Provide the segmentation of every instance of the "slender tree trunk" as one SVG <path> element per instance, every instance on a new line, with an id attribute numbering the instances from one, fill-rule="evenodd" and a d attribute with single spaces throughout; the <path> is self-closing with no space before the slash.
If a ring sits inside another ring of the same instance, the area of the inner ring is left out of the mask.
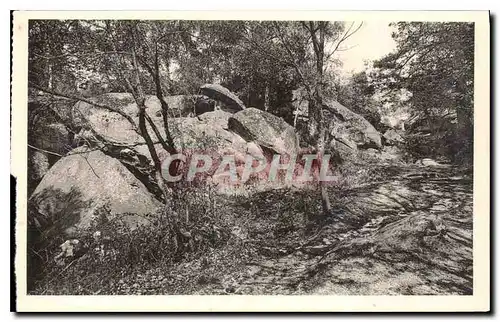
<path id="1" fill-rule="evenodd" d="M 248 83 L 247 88 L 247 99 L 246 106 L 249 107 L 250 107 L 251 90 L 251 79 Z"/>
<path id="2" fill-rule="evenodd" d="M 161 173 L 161 161 L 158 156 L 156 149 L 152 140 L 148 132 L 146 124 L 146 114 L 144 102 L 145 101 L 144 96 L 139 96 L 135 99 L 139 110 L 139 129 L 141 134 L 145 141 L 154 164 L 155 172 L 155 177 L 160 188 L 166 201 L 168 201 L 168 191 Z"/>
<path id="3" fill-rule="evenodd" d="M 300 103 L 295 110 L 294 120 L 294 124 L 293 125 L 296 130 L 298 118 L 299 115 Z"/>
<path id="4" fill-rule="evenodd" d="M 161 172 L 161 161 L 158 156 L 156 149 L 147 129 L 146 122 L 147 116 L 146 114 L 145 97 L 144 91 L 140 79 L 140 75 L 135 43 L 137 39 L 134 28 L 130 28 L 133 42 L 132 49 L 132 63 L 134 70 L 134 77 L 132 80 L 125 78 L 126 83 L 133 95 L 138 108 L 139 126 L 139 130 L 145 141 L 154 164 L 155 176 L 158 185 L 162 192 L 166 204 L 169 204 L 169 192 L 172 192 L 167 186 Z"/>
<path id="5" fill-rule="evenodd" d="M 318 132 L 316 144 L 316 148 L 318 155 L 319 165 L 321 169 L 322 166 L 321 161 L 325 153 L 325 144 L 327 133 L 326 129 L 325 122 L 322 111 L 323 100 L 322 95 L 321 85 L 320 84 L 316 90 L 316 94 L 314 100 L 314 116 L 318 127 L 317 132 Z M 319 183 L 321 195 L 323 215 L 328 216 L 331 212 L 332 208 L 330 200 L 327 189 L 326 182 L 322 180 L 324 178 L 320 178 L 320 182 Z"/>
<path id="6" fill-rule="evenodd" d="M 265 111 L 269 111 L 270 103 L 270 86 L 268 81 L 266 81 L 266 84 L 264 96 L 264 103 Z"/>
<path id="7" fill-rule="evenodd" d="M 54 88 L 53 83 L 53 76 L 52 65 L 49 61 L 47 68 L 48 79 L 48 83 L 47 85 L 48 89 L 52 89 Z"/>
<path id="8" fill-rule="evenodd" d="M 323 109 L 324 81 L 323 77 L 324 65 L 324 56 L 325 34 L 328 22 L 317 22 L 317 29 L 313 22 L 310 22 L 310 27 L 311 37 L 316 58 L 316 81 L 312 95 L 312 114 L 310 116 L 317 125 L 316 147 L 319 159 L 322 160 L 325 150 L 325 142 L 327 133 L 323 113 Z M 327 189 L 326 183 L 320 178 L 319 186 L 321 194 L 323 215 L 328 216 L 331 212 L 332 208 Z M 321 169 L 322 165 L 320 160 L 319 164 Z"/>
<path id="9" fill-rule="evenodd" d="M 175 150 L 173 139 L 170 133 L 168 122 L 168 114 L 169 106 L 164 97 L 161 85 L 161 81 L 159 67 L 159 61 L 158 44 L 156 44 L 155 55 L 155 69 L 154 78 L 156 95 L 159 100 L 161 104 L 163 120 L 166 138 L 166 141 L 168 145 L 166 148 L 169 153 L 173 154 L 177 153 L 176 148 Z"/>

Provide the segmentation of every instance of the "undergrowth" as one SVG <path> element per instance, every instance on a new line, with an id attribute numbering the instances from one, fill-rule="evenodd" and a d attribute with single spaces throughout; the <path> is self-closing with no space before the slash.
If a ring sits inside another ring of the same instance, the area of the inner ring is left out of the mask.
<path id="1" fill-rule="evenodd" d="M 278 257 L 291 253 L 321 228 L 314 219 L 321 213 L 321 201 L 319 191 L 313 187 L 304 188 L 288 187 L 266 191 L 253 191 L 248 194 L 231 195 L 216 193 L 213 188 L 196 186 L 178 187 L 181 192 L 166 205 L 163 212 L 149 216 L 148 223 L 131 229 L 126 219 L 134 214 L 111 216 L 108 206 L 103 206 L 97 211 L 92 226 L 78 233 L 79 247 L 75 247 L 73 256 L 61 256 L 61 245 L 66 239 L 62 233 L 47 240 L 32 242 L 29 249 L 31 273 L 28 277 L 30 294 L 194 294 L 204 288 L 223 282 L 227 274 L 237 272 L 246 262 L 260 258 Z M 343 180 L 332 183 L 329 188 L 333 198 L 340 190 L 384 176 L 375 170 L 353 170 L 338 168 Z M 334 200 L 334 206 L 340 207 L 338 200 Z"/>

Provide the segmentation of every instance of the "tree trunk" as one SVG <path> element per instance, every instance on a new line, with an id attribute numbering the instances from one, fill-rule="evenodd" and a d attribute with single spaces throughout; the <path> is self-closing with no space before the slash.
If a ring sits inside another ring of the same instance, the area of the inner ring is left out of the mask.
<path id="1" fill-rule="evenodd" d="M 266 84 L 264 96 L 264 105 L 266 113 L 268 110 L 269 112 L 270 102 L 270 86 L 268 81 L 267 80 Z"/>
<path id="2" fill-rule="evenodd" d="M 299 114 L 300 104 L 298 104 L 296 110 L 295 108 L 294 122 L 293 126 L 295 130 L 297 126 L 297 124 Z"/>
<path id="3" fill-rule="evenodd" d="M 53 89 L 54 88 L 53 83 L 53 76 L 52 65 L 49 61 L 47 68 L 48 80 L 47 88 L 49 89 Z"/>
<path id="4" fill-rule="evenodd" d="M 322 107 L 323 101 L 321 88 L 320 87 L 316 89 L 316 94 L 314 100 L 314 118 L 316 119 L 316 123 L 318 127 L 317 131 L 318 133 L 316 140 L 316 148 L 318 156 L 319 163 L 319 167 L 322 168 L 322 159 L 325 153 L 325 144 L 327 132 L 322 111 Z M 331 212 L 332 208 L 327 189 L 326 182 L 321 179 L 324 179 L 320 177 L 319 185 L 321 194 L 323 215 L 328 216 Z"/>
<path id="5" fill-rule="evenodd" d="M 126 77 L 125 80 L 127 85 L 132 93 L 138 107 L 139 127 L 140 132 L 145 141 L 154 164 L 155 171 L 155 175 L 158 185 L 161 190 L 166 203 L 169 203 L 169 194 L 170 190 L 167 186 L 161 172 L 161 161 L 158 156 L 156 149 L 147 129 L 146 122 L 147 114 L 146 116 L 145 96 L 143 88 L 141 83 L 138 62 L 136 54 L 135 45 L 136 38 L 132 27 L 131 29 L 131 34 L 133 35 L 132 55 L 132 63 L 134 70 L 134 77 L 132 81 Z M 154 128 L 154 123 L 152 125 Z"/>
<path id="6" fill-rule="evenodd" d="M 319 21 L 316 27 L 314 22 L 310 22 L 310 29 L 312 43 L 316 58 L 316 81 L 314 85 L 314 91 L 311 96 L 312 98 L 313 106 L 309 106 L 312 113 L 310 116 L 313 122 L 317 124 L 316 146 L 320 168 L 322 167 L 321 163 L 325 150 L 326 131 L 325 122 L 322 109 L 323 105 L 324 82 L 323 77 L 324 60 L 325 34 L 328 23 Z M 320 178 L 319 186 L 321 193 L 323 215 L 328 216 L 331 212 L 332 208 L 328 194 L 326 183 Z"/>

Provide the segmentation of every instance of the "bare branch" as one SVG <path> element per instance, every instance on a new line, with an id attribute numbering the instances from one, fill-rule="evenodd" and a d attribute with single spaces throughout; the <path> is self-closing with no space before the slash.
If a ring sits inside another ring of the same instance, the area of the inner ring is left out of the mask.
<path id="1" fill-rule="evenodd" d="M 154 122 L 151 118 L 146 112 L 145 114 L 145 118 L 150 125 L 153 131 L 154 132 L 163 148 L 164 149 L 171 154 L 175 154 L 176 152 L 176 150 L 171 145 L 166 143 L 166 142 L 161 135 L 160 132 L 156 126 Z"/>
<path id="2" fill-rule="evenodd" d="M 330 52 L 326 58 L 326 61 L 328 61 L 333 55 L 335 53 L 338 51 L 341 44 L 344 42 L 354 34 L 362 27 L 363 23 L 362 21 L 359 26 L 353 31 L 349 33 L 350 29 L 351 30 L 354 23 L 354 21 L 344 34 L 338 41 L 333 51 Z M 344 50 L 340 50 L 341 51 L 346 51 Z"/>
<path id="3" fill-rule="evenodd" d="M 55 156 L 62 157 L 64 156 L 55 152 L 50 151 L 39 148 L 29 144 L 27 144 L 28 147 L 38 151 L 50 154 Z"/>

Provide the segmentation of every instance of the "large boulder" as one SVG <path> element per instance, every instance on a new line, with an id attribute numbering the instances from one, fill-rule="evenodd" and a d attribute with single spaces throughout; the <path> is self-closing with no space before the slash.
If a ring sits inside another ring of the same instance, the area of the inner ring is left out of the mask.
<path id="1" fill-rule="evenodd" d="M 213 160 L 217 159 L 221 160 L 223 155 L 233 155 L 238 166 L 248 153 L 256 158 L 262 158 L 267 154 L 275 152 L 281 154 L 297 154 L 299 149 L 298 141 L 294 129 L 280 118 L 266 112 L 251 108 L 233 114 L 220 110 L 205 113 L 196 117 L 180 117 L 168 119 L 168 127 L 176 149 L 188 157 L 195 153 L 209 154 Z M 78 135 L 77 139 L 102 150 L 121 161 L 137 177 L 143 182 L 148 182 L 148 189 L 158 197 L 161 196 L 155 178 L 151 175 L 154 164 L 148 148 L 143 137 L 137 133 L 129 121 L 119 114 L 98 108 L 92 108 L 87 111 L 86 119 L 88 124 Z M 170 153 L 165 150 L 149 124 L 147 124 L 148 131 L 154 144 L 155 149 L 160 161 L 166 160 Z M 162 137 L 166 138 L 163 116 L 154 114 L 149 114 L 152 120 Z M 138 119 L 135 104 L 130 104 L 120 108 L 138 124 Z"/>
<path id="2" fill-rule="evenodd" d="M 233 93 L 226 88 L 218 84 L 205 84 L 200 87 L 200 93 L 214 100 L 222 102 L 226 106 L 228 110 L 233 111 L 237 111 L 246 109 L 243 102 Z"/>
<path id="3" fill-rule="evenodd" d="M 198 118 L 201 122 L 213 125 L 220 127 L 224 129 L 228 129 L 228 123 L 229 119 L 232 115 L 232 114 L 221 110 L 217 110 L 215 111 L 209 112 L 199 115 Z"/>
<path id="4" fill-rule="evenodd" d="M 168 115 L 170 117 L 186 117 L 194 113 L 196 101 L 200 98 L 196 95 L 176 95 L 174 96 L 165 96 L 164 99 L 169 106 Z M 159 106 L 161 111 L 161 105 L 158 99 L 154 96 L 150 96 L 146 102 L 146 104 L 150 104 L 150 106 Z"/>
<path id="5" fill-rule="evenodd" d="M 182 151 L 218 151 L 222 152 L 226 149 L 244 149 L 240 138 L 234 133 L 227 130 L 230 113 L 219 110 L 213 112 L 209 112 L 196 117 L 188 117 L 168 118 L 169 130 L 174 141 L 176 148 Z M 118 147 L 121 146 L 125 149 L 131 150 L 141 156 L 147 157 L 151 166 L 152 160 L 144 139 L 122 115 L 104 109 L 92 107 L 85 105 L 86 120 L 88 124 L 79 134 L 77 139 L 84 142 L 92 142 L 98 144 L 98 140 L 104 140 Z M 122 98 L 119 102 L 108 105 L 118 108 L 132 118 L 138 124 L 137 108 L 135 104 Z M 147 111 L 161 135 L 165 138 L 164 120 L 161 114 L 150 113 L 151 105 L 146 100 Z M 162 147 L 159 140 L 155 135 L 149 123 L 147 127 L 161 160 L 169 155 Z M 117 107 L 121 102 L 125 103 L 125 106 Z"/>
<path id="6" fill-rule="evenodd" d="M 132 229 L 140 225 L 149 223 L 148 217 L 157 213 L 161 208 L 161 203 L 150 194 L 144 184 L 140 181 L 117 160 L 97 150 L 89 150 L 83 146 L 74 150 L 54 164 L 44 177 L 33 193 L 29 201 L 30 207 L 29 221 L 40 230 L 52 233 L 62 233 L 67 236 L 77 236 L 81 231 L 91 227 L 93 222 L 98 219 L 104 208 L 107 219 L 119 217 L 127 227 Z"/>
<path id="7" fill-rule="evenodd" d="M 86 126 L 86 121 L 88 117 L 98 113 L 102 118 L 104 120 L 113 121 L 115 118 L 122 117 L 117 114 L 101 108 L 96 107 L 93 105 L 79 100 L 71 109 L 70 113 L 72 121 L 72 126 L 76 129 L 81 128 Z M 134 99 L 132 95 L 128 93 L 109 93 L 88 98 L 87 99 L 98 104 L 109 106 L 116 109 L 120 109 L 128 115 L 132 115 L 137 112 L 137 107 Z"/>
<path id="8" fill-rule="evenodd" d="M 87 99 L 98 104 L 109 106 L 120 110 L 131 116 L 136 116 L 138 109 L 135 100 L 131 94 L 127 93 L 107 93 Z M 195 102 L 201 97 L 198 95 L 176 95 L 174 96 L 165 96 L 164 99 L 169 106 L 168 117 L 186 117 L 194 112 Z M 117 114 L 103 109 L 97 108 L 91 104 L 79 100 L 73 107 L 71 113 L 73 117 L 73 123 L 77 128 L 84 126 L 86 118 L 96 113 L 96 110 L 100 110 L 105 120 L 106 114 Z M 147 112 L 150 116 L 161 116 L 162 110 L 159 99 L 154 95 L 147 95 L 145 101 Z M 108 120 L 114 120 L 114 117 Z"/>
<path id="9" fill-rule="evenodd" d="M 351 140 L 344 134 L 340 134 L 333 136 L 329 144 L 329 149 L 336 152 L 340 158 L 344 161 L 353 161 L 357 159 L 359 151 L 356 142 Z"/>
<path id="10" fill-rule="evenodd" d="M 332 100 L 326 103 L 328 110 L 331 114 L 330 129 L 330 134 L 336 139 L 343 141 L 350 141 L 349 146 L 353 143 L 359 148 L 373 148 L 380 149 L 382 146 L 381 134 L 362 116 L 353 112 L 336 101 Z"/>
<path id="11" fill-rule="evenodd" d="M 299 150 L 299 144 L 297 136 L 293 127 L 280 118 L 267 112 L 254 108 L 248 108 L 237 113 L 230 117 L 228 123 L 229 129 L 239 135 L 248 142 L 254 142 L 261 146 L 268 148 L 279 154 L 290 155 L 297 154 Z"/>

